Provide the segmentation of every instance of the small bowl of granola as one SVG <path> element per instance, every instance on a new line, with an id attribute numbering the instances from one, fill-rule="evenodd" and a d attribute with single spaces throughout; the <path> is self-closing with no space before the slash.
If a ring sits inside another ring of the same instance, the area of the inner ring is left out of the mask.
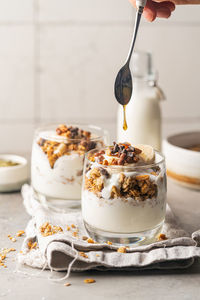
<path id="1" fill-rule="evenodd" d="M 35 197 L 44 203 L 50 206 L 59 207 L 64 209 L 64 207 L 75 207 L 80 206 L 81 191 L 84 157 L 86 152 L 92 149 L 101 147 L 107 143 L 108 135 L 106 131 L 98 127 L 90 125 L 63 125 L 48 125 L 36 130 L 32 150 L 31 173 L 31 180 L 33 188 L 35 192 Z"/>
<path id="2" fill-rule="evenodd" d="M 11 192 L 18 191 L 20 190 L 22 185 L 28 181 L 28 167 L 27 160 L 23 157 L 17 155 L 11 154 L 1 154 L 0 157 L 0 192 Z"/>
<path id="3" fill-rule="evenodd" d="M 161 231 L 165 217 L 166 205 L 166 173 L 164 157 L 150 146 L 146 145 L 133 146 L 127 143 L 113 144 L 115 145 L 99 149 L 95 149 L 88 152 L 85 161 L 84 174 L 82 192 L 82 215 L 86 229 L 91 237 L 95 240 L 101 242 L 109 241 L 116 244 L 132 244 L 136 245 L 147 244 L 155 241 L 156 237 Z"/>

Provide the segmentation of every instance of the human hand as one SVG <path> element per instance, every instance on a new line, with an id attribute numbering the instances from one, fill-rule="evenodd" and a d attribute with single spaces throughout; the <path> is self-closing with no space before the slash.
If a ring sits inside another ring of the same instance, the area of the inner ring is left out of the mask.
<path id="1" fill-rule="evenodd" d="M 176 10 L 175 9 L 175 5 L 188 4 L 200 4 L 200 0 L 174 0 L 170 1 L 162 0 L 147 0 L 147 3 L 145 7 L 143 12 L 143 16 L 149 21 L 151 22 L 155 20 L 157 18 L 155 17 L 164 18 L 169 18 L 171 15 L 172 11 Z M 136 6 L 135 2 L 137 1 L 133 0 L 128 0 L 135 6 Z"/>

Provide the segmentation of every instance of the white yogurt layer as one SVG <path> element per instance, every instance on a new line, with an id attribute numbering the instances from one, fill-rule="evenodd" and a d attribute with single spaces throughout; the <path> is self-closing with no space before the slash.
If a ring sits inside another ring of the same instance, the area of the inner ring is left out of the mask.
<path id="1" fill-rule="evenodd" d="M 94 193 L 84 190 L 82 194 L 82 211 L 83 219 L 90 225 L 98 229 L 114 233 L 131 233 L 144 231 L 152 229 L 162 222 L 165 216 L 165 197 L 164 193 L 158 193 L 157 199 L 148 199 L 144 201 L 137 201 L 131 198 L 127 199 L 126 203 L 122 198 L 108 199 L 98 198 Z"/>
<path id="2" fill-rule="evenodd" d="M 89 225 L 101 230 L 114 233 L 133 233 L 150 230 L 159 225 L 165 219 L 166 201 L 165 197 L 166 195 L 165 169 L 159 171 L 161 172 L 157 174 L 150 174 L 154 171 L 151 168 L 140 171 L 138 166 L 138 170 L 130 172 L 114 171 L 109 166 L 105 168 L 108 172 L 110 176 L 101 175 L 101 179 L 103 179 L 103 188 L 98 197 L 94 192 L 83 189 L 82 194 L 82 213 L 84 221 L 88 223 Z M 120 187 L 120 181 L 121 172 L 127 177 L 135 177 L 138 175 L 149 175 L 149 180 L 157 185 L 157 194 L 150 199 L 143 200 L 132 197 L 130 198 L 120 197 L 112 199 L 111 195 L 112 193 L 112 187 L 115 186 L 119 191 Z M 90 173 L 93 169 L 98 167 L 97 163 L 93 163 L 92 168 L 85 174 L 89 179 Z"/>
<path id="3" fill-rule="evenodd" d="M 83 166 L 84 155 L 79 155 L 81 154 L 71 152 L 70 155 L 64 155 L 58 158 L 55 163 L 53 168 L 51 168 L 47 157 L 38 144 L 34 142 L 32 153 L 32 166 L 31 170 L 32 186 L 36 191 L 49 197 L 60 199 L 68 199 L 72 200 L 81 198 L 81 193 L 82 175 L 80 176 L 82 172 Z"/>

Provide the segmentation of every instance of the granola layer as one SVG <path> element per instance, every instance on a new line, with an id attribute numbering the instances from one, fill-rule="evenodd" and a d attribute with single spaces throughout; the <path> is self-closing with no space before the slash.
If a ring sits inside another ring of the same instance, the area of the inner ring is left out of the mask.
<path id="1" fill-rule="evenodd" d="M 148 161 L 151 162 L 155 160 L 155 156 L 153 148 L 149 146 L 141 145 L 141 149 L 133 146 L 128 143 L 120 143 L 118 144 L 114 143 L 114 145 L 103 150 L 91 154 L 89 158 L 89 163 L 85 178 L 85 189 L 92 192 L 102 199 L 106 194 L 110 199 L 119 198 L 133 198 L 136 200 L 143 201 L 157 196 L 158 187 L 155 179 L 159 173 L 160 169 L 159 167 L 149 168 L 146 172 L 142 169 L 139 168 L 142 166 L 148 166 Z M 135 168 L 126 170 L 126 166 Z"/>
<path id="2" fill-rule="evenodd" d="M 55 163 L 58 158 L 64 155 L 69 155 L 73 152 L 72 151 L 80 155 L 83 155 L 88 151 L 97 147 L 97 142 L 93 141 L 94 137 L 93 138 L 91 132 L 87 131 L 85 131 L 77 127 L 69 126 L 63 124 L 58 126 L 59 127 L 55 129 L 56 135 L 54 136 L 63 137 L 63 141 L 61 142 L 54 141 L 50 139 L 45 139 L 41 137 L 39 138 L 37 142 L 40 147 L 45 154 L 47 155 L 51 168 L 53 168 Z"/>
<path id="3" fill-rule="evenodd" d="M 120 173 L 117 185 L 113 185 L 111 188 L 110 199 L 119 198 L 133 198 L 136 200 L 142 201 L 156 197 L 157 193 L 157 185 L 151 180 L 150 175 L 139 175 L 127 176 L 123 173 Z M 99 197 L 101 197 L 101 193 L 105 186 L 105 178 L 102 172 L 103 171 L 96 167 L 90 171 L 89 176 L 85 176 L 85 189 L 89 190 L 95 194 Z"/>

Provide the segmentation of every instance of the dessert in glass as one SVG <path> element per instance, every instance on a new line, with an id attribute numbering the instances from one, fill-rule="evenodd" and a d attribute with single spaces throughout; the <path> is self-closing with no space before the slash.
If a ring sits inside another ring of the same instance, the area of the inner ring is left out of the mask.
<path id="1" fill-rule="evenodd" d="M 86 155 L 84 170 L 82 193 L 82 214 L 86 230 L 92 238 L 98 242 L 105 242 L 109 241 L 116 244 L 136 244 L 134 245 L 147 244 L 153 242 L 161 231 L 165 217 L 166 205 L 166 174 L 165 161 L 162 155 L 150 146 L 144 145 L 133 146 L 128 143 L 114 143 L 114 146 L 105 147 L 100 150 L 96 149 L 89 151 Z"/>
<path id="2" fill-rule="evenodd" d="M 108 135 L 106 131 L 98 127 L 90 125 L 67 125 L 63 124 L 58 126 L 54 125 L 50 125 L 37 130 L 34 138 L 32 151 L 31 174 L 32 185 L 35 193 L 35 197 L 46 205 L 50 206 L 71 207 L 80 205 L 82 177 L 83 172 L 84 156 L 86 152 L 92 149 L 101 147 L 106 144 Z"/>

